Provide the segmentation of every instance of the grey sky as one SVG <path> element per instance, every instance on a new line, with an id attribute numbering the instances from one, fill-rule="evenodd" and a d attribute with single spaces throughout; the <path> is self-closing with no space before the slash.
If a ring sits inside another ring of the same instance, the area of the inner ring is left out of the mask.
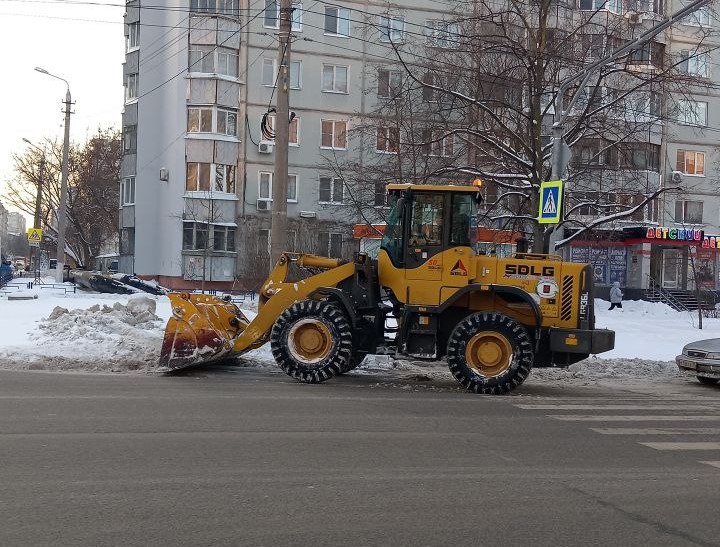
<path id="1" fill-rule="evenodd" d="M 20 152 L 27 147 L 22 137 L 39 144 L 45 136 L 61 141 L 63 116 L 61 110 L 66 88 L 63 82 L 34 71 L 36 65 L 68 80 L 75 105 L 71 123 L 71 140 L 82 143 L 99 127 L 119 127 L 123 100 L 122 63 L 124 59 L 124 43 L 122 19 L 125 10 L 121 0 L 92 0 L 103 5 L 77 5 L 67 1 L 39 0 L 0 0 L 0 19 L 3 23 L 3 31 L 0 35 L 0 49 L 3 53 L 3 84 L 0 88 L 0 102 L 3 106 L 3 127 L 0 133 L 0 202 L 5 191 L 6 181 L 14 177 L 11 154 Z"/>

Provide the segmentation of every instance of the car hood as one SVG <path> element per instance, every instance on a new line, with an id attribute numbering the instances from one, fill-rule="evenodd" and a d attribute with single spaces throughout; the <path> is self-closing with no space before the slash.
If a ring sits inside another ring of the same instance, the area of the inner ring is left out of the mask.
<path id="1" fill-rule="evenodd" d="M 709 339 L 692 342 L 684 346 L 683 350 L 691 350 L 707 352 L 720 352 L 720 338 L 716 338 L 714 339 Z"/>

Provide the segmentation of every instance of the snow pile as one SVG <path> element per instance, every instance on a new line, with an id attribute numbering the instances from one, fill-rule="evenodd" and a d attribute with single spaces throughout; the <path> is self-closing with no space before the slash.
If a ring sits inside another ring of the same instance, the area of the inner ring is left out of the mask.
<path id="1" fill-rule="evenodd" d="M 56 306 L 46 319 L 41 320 L 34 331 L 28 337 L 29 346 L 20 348 L 9 347 L 4 351 L 0 350 L 0 366 L 38 370 L 83 370 L 119 372 L 133 370 L 149 371 L 156 369 L 164 330 L 164 320 L 155 315 L 156 301 L 145 296 L 134 296 L 129 299 L 126 305 L 116 302 L 111 305 L 95 304 L 86 309 L 72 309 Z"/>

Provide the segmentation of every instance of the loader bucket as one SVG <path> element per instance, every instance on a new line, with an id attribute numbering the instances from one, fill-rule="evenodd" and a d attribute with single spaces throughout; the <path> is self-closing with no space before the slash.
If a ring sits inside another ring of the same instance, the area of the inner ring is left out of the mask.
<path id="1" fill-rule="evenodd" d="M 167 372 L 230 358 L 238 355 L 233 350 L 234 340 L 245 328 L 249 322 L 242 312 L 233 304 L 217 297 L 203 294 L 169 293 L 173 313 L 166 326 L 159 363 Z"/>

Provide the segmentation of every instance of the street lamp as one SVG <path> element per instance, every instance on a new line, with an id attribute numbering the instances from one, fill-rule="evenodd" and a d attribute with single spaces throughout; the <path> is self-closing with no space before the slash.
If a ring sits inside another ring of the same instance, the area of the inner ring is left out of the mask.
<path id="1" fill-rule="evenodd" d="M 67 222 L 67 193 L 68 171 L 69 140 L 71 105 L 71 96 L 69 84 L 65 79 L 51 73 L 44 69 L 39 67 L 35 67 L 35 71 L 63 81 L 67 86 L 66 97 L 64 103 L 65 107 L 63 152 L 60 197 L 58 208 L 58 226 L 57 249 L 57 262 L 56 281 L 62 284 L 63 280 L 65 251 L 65 234 Z"/>
<path id="2" fill-rule="evenodd" d="M 45 150 L 40 148 L 36 145 L 26 138 L 21 139 L 33 148 L 41 153 L 39 169 L 40 169 L 39 177 L 37 183 L 37 189 L 34 216 L 33 228 L 41 228 L 41 211 L 42 189 L 45 173 Z M 35 274 L 35 281 L 39 282 L 39 273 L 40 269 L 39 265 L 40 259 L 40 248 L 39 244 L 35 253 L 35 262 L 34 266 Z"/>

